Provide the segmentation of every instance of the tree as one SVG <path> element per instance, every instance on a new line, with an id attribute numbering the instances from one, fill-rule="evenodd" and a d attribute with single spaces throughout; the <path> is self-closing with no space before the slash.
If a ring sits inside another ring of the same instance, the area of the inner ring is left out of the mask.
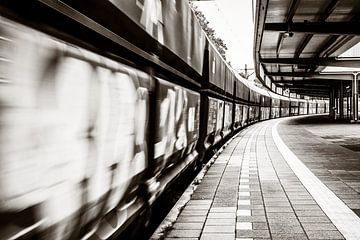
<path id="1" fill-rule="evenodd" d="M 198 20 L 202 28 L 209 38 L 212 43 L 213 43 L 224 60 L 226 60 L 226 50 L 228 49 L 223 39 L 220 38 L 216 36 L 215 30 L 213 28 L 209 27 L 209 22 L 206 18 L 204 14 L 199 10 L 197 6 L 196 6 L 190 1 L 189 0 L 189 4 L 194 13 Z"/>

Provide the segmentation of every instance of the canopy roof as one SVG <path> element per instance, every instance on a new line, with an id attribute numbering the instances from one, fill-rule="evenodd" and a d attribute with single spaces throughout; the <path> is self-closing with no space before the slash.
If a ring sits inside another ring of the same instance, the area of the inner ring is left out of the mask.
<path id="1" fill-rule="evenodd" d="M 329 87 L 336 82 L 352 80 L 352 71 L 332 73 L 321 72 L 326 66 L 347 67 L 360 67 L 360 58 L 355 57 L 349 58 L 337 57 L 360 41 L 360 1 L 352 0 L 258 0 L 256 11 L 255 36 L 255 46 L 254 51 L 256 71 L 259 78 L 270 88 L 280 87 L 289 90 L 294 93 L 311 96 L 328 97 Z"/>

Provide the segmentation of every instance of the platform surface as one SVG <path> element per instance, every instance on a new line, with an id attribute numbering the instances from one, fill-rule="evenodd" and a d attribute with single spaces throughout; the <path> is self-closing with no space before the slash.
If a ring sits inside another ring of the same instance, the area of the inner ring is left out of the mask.
<path id="1" fill-rule="evenodd" d="M 360 214 L 360 154 L 359 150 L 360 138 L 360 126 L 346 123 L 335 123 L 323 116 L 312 116 L 270 120 L 255 124 L 241 131 L 225 149 L 209 170 L 165 238 L 167 240 L 184 239 L 188 240 L 199 239 L 204 240 L 269 239 L 360 239 L 360 220 L 357 214 Z"/>

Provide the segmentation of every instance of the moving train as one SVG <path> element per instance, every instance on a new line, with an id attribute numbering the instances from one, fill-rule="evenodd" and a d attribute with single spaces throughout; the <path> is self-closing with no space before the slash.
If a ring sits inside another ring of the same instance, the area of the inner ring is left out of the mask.
<path id="1" fill-rule="evenodd" d="M 202 31 L 186 1 L 151 1 L 143 0 L 119 1 L 53 1 L 2 1 L 0 8 L 0 219 L 0 239 L 106 239 L 120 234 L 136 219 L 146 214 L 161 194 L 188 169 L 201 166 L 209 155 L 243 127 L 256 122 L 275 118 L 328 112 L 328 102 L 324 100 L 313 101 L 286 97 L 255 86 L 235 73 L 221 57 Z"/>

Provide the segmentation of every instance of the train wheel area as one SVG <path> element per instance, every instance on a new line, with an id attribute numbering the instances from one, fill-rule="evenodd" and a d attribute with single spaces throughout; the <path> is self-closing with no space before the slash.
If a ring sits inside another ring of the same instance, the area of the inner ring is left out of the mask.
<path id="1" fill-rule="evenodd" d="M 204 240 L 215 239 L 360 239 L 360 221 L 359 217 L 360 199 L 359 189 L 360 183 L 360 153 L 354 144 L 359 137 L 359 129 L 357 125 L 335 122 L 322 115 L 303 117 L 295 117 L 265 121 L 248 127 L 237 135 L 217 158 L 179 215 L 175 223 L 162 234 L 153 235 L 152 239 L 199 239 Z"/>

